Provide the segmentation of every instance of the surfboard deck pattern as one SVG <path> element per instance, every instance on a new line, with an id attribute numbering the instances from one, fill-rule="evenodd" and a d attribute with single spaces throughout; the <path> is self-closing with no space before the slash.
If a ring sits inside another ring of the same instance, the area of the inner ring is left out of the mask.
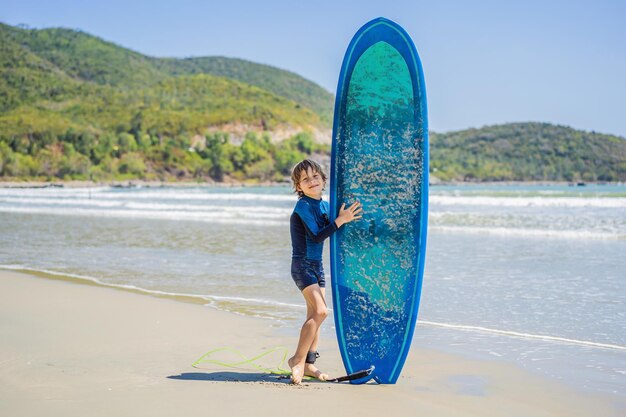
<path id="1" fill-rule="evenodd" d="M 418 54 L 408 34 L 397 24 L 383 17 L 367 22 L 354 36 L 344 57 L 336 96 L 330 180 L 330 212 L 337 214 L 342 203 L 347 206 L 357 200 L 363 204 L 363 218 L 345 225 L 331 237 L 331 280 L 335 322 L 341 355 L 348 374 L 375 366 L 372 376 L 378 383 L 396 383 L 410 347 L 418 311 L 425 257 L 428 202 L 428 135 L 426 97 L 422 67 Z"/>

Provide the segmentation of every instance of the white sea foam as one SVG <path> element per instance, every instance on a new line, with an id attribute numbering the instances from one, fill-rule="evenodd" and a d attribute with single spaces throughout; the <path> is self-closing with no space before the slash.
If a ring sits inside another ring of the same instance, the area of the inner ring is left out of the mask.
<path id="1" fill-rule="evenodd" d="M 199 221 L 223 224 L 234 224 L 264 226 L 286 226 L 289 217 L 275 212 L 264 213 L 260 211 L 247 209 L 232 210 L 216 212 L 169 210 L 152 210 L 112 209 L 108 210 L 80 208 L 74 208 L 70 210 L 66 208 L 40 207 L 28 207 L 0 206 L 0 212 L 35 214 L 47 214 L 67 216 L 80 216 L 104 218 L 119 218 L 152 219 L 184 221 Z M 275 220 L 284 217 L 284 220 Z"/>
<path id="2" fill-rule="evenodd" d="M 0 197 L 71 198 L 88 198 L 91 194 L 92 198 L 118 200 L 148 199 L 153 200 L 159 199 L 174 200 L 219 201 L 296 201 L 295 195 L 288 192 L 284 194 L 265 194 L 246 192 L 208 192 L 202 189 L 175 189 L 157 190 L 145 189 L 116 191 L 110 188 L 80 189 L 17 189 L 5 188 L 0 190 Z"/>
<path id="3" fill-rule="evenodd" d="M 570 208 L 579 207 L 610 208 L 626 208 L 626 198 L 606 198 L 590 197 L 586 198 L 578 197 L 503 197 L 481 196 L 459 196 L 437 195 L 431 195 L 429 198 L 429 204 L 449 206 L 479 206 L 524 207 L 566 207 Z"/>
<path id="4" fill-rule="evenodd" d="M 93 187 L 91 188 L 0 188 L 0 197 L 5 196 L 43 196 L 62 197 L 66 196 L 73 197 L 71 196 L 93 194 L 107 192 L 114 189 L 110 187 Z"/>
<path id="5" fill-rule="evenodd" d="M 99 188 L 92 192 L 82 189 L 0 189 L 0 212 L 119 218 L 130 218 L 203 221 L 215 223 L 269 226 L 284 225 L 289 216 L 291 209 L 269 204 L 280 203 L 287 200 L 295 201 L 295 197 L 288 195 L 241 193 L 211 193 L 201 189 L 182 190 L 178 189 L 166 190 L 158 190 L 116 191 L 109 188 Z"/>
<path id="6" fill-rule="evenodd" d="M 29 205 L 26 208 L 31 208 L 36 204 L 43 206 L 82 206 L 85 208 L 117 208 L 141 210 L 154 211 L 172 211 L 205 212 L 209 213 L 220 212 L 230 212 L 237 214 L 245 215 L 249 217 L 269 217 L 284 218 L 290 215 L 291 209 L 269 206 L 264 206 L 256 205 L 252 208 L 251 206 L 216 205 L 151 203 L 127 201 L 107 201 L 81 198 L 71 199 L 28 198 L 0 197 L 0 202 L 12 204 L 14 209 L 18 209 L 17 204 Z"/>
<path id="7" fill-rule="evenodd" d="M 133 285 L 127 284 L 114 284 L 106 282 L 94 277 L 64 272 L 59 272 L 41 268 L 40 269 L 27 267 L 22 265 L 7 264 L 0 265 L 0 269 L 41 273 L 48 275 L 66 278 L 71 278 L 89 282 L 96 284 L 100 286 L 134 291 L 150 295 L 173 297 L 182 297 L 196 299 L 200 301 L 224 301 L 238 303 L 257 305 L 267 305 L 279 307 L 286 307 L 290 309 L 304 309 L 307 307 L 303 304 L 288 303 L 265 299 L 225 296 L 182 293 L 147 289 Z"/>
<path id="8" fill-rule="evenodd" d="M 75 198 L 56 198 L 40 197 L 36 198 L 32 197 L 22 197 L 2 196 L 0 198 L 0 202 L 12 204 L 45 205 L 83 206 L 107 208 L 120 207 L 125 207 L 128 203 L 124 201 L 108 201 L 104 200 L 74 197 Z"/>
<path id="9" fill-rule="evenodd" d="M 488 227 L 454 226 L 432 225 L 429 230 L 450 233 L 488 234 L 493 235 L 517 237 L 545 238 L 566 239 L 626 239 L 626 235 L 615 232 L 614 233 L 589 230 L 569 230 L 526 228 Z"/>
<path id="10" fill-rule="evenodd" d="M 166 191 L 158 192 L 134 193 L 102 193 L 97 197 L 113 199 L 156 199 L 179 200 L 214 201 L 290 201 L 295 202 L 296 198 L 294 195 L 265 194 L 243 193 L 197 193 Z"/>
<path id="11" fill-rule="evenodd" d="M 285 307 L 301 309 L 305 309 L 307 305 L 303 304 L 287 303 L 264 299 L 253 298 L 237 297 L 220 296 L 212 295 L 208 296 L 202 296 L 217 301 L 225 301 L 240 302 L 248 304 L 259 304 Z"/>
<path id="12" fill-rule="evenodd" d="M 477 326 L 452 324 L 418 320 L 417 324 L 442 328 L 466 331 L 470 331 L 494 334 L 513 337 L 546 341 L 564 343 L 588 347 L 626 351 L 626 346 L 582 340 L 573 339 L 555 336 L 545 335 L 541 335 L 519 332 L 515 331 L 495 329 Z"/>

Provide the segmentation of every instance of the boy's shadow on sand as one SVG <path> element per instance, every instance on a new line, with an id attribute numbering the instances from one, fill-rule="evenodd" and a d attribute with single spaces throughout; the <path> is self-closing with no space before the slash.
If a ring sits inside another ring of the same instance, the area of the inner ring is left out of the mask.
<path id="1" fill-rule="evenodd" d="M 266 373 L 242 372 L 235 372 L 230 371 L 226 372 L 201 373 L 199 372 L 189 373 L 182 373 L 178 375 L 167 376 L 168 379 L 182 380 L 205 381 L 237 382 L 282 382 L 289 383 L 289 377 L 286 378 Z"/>

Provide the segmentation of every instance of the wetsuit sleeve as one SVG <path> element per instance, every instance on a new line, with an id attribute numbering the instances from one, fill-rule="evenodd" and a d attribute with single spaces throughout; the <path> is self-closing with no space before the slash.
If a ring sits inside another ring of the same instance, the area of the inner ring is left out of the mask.
<path id="1" fill-rule="evenodd" d="M 338 229 L 334 221 L 331 221 L 328 225 L 321 228 L 318 226 L 313 214 L 307 206 L 300 206 L 296 208 L 296 213 L 300 218 L 304 224 L 307 235 L 316 243 L 320 243 L 334 233 Z"/>

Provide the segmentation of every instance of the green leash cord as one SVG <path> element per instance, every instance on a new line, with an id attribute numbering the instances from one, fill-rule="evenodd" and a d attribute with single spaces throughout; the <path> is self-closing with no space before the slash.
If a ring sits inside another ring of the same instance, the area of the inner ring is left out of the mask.
<path id="1" fill-rule="evenodd" d="M 237 350 L 229 347 L 220 348 L 209 351 L 192 364 L 193 367 L 200 368 L 199 365 L 204 364 L 213 364 L 230 368 L 241 368 L 247 365 L 251 366 L 261 371 L 272 374 L 281 375 L 290 375 L 291 371 L 283 369 L 282 367 L 286 361 L 288 352 L 286 347 L 279 346 L 265 351 L 258 355 L 248 359 L 244 354 Z M 276 352 L 282 353 L 282 358 L 275 368 L 269 368 L 256 363 L 261 359 Z M 220 352 L 229 352 L 238 356 L 240 360 L 232 362 L 221 361 L 211 357 Z"/>
<path id="2" fill-rule="evenodd" d="M 220 348 L 209 351 L 192 364 L 193 368 L 203 369 L 198 365 L 203 364 L 213 364 L 230 368 L 241 368 L 245 365 L 249 365 L 261 371 L 283 377 L 291 375 L 291 372 L 282 368 L 286 360 L 288 352 L 286 347 L 278 346 L 280 347 L 271 348 L 252 358 L 248 358 L 238 350 L 228 347 Z M 327 382 L 340 382 L 360 380 L 360 383 L 364 383 L 371 379 L 375 366 L 371 365 L 368 369 L 361 370 L 342 377 L 327 380 Z M 282 353 L 282 358 L 278 365 L 274 368 L 268 368 L 255 362 L 275 352 L 276 352 Z M 210 356 L 220 352 L 229 352 L 238 356 L 240 360 L 232 362 L 227 362 L 214 359 Z M 315 378 L 304 375 L 304 379 L 310 380 Z"/>

